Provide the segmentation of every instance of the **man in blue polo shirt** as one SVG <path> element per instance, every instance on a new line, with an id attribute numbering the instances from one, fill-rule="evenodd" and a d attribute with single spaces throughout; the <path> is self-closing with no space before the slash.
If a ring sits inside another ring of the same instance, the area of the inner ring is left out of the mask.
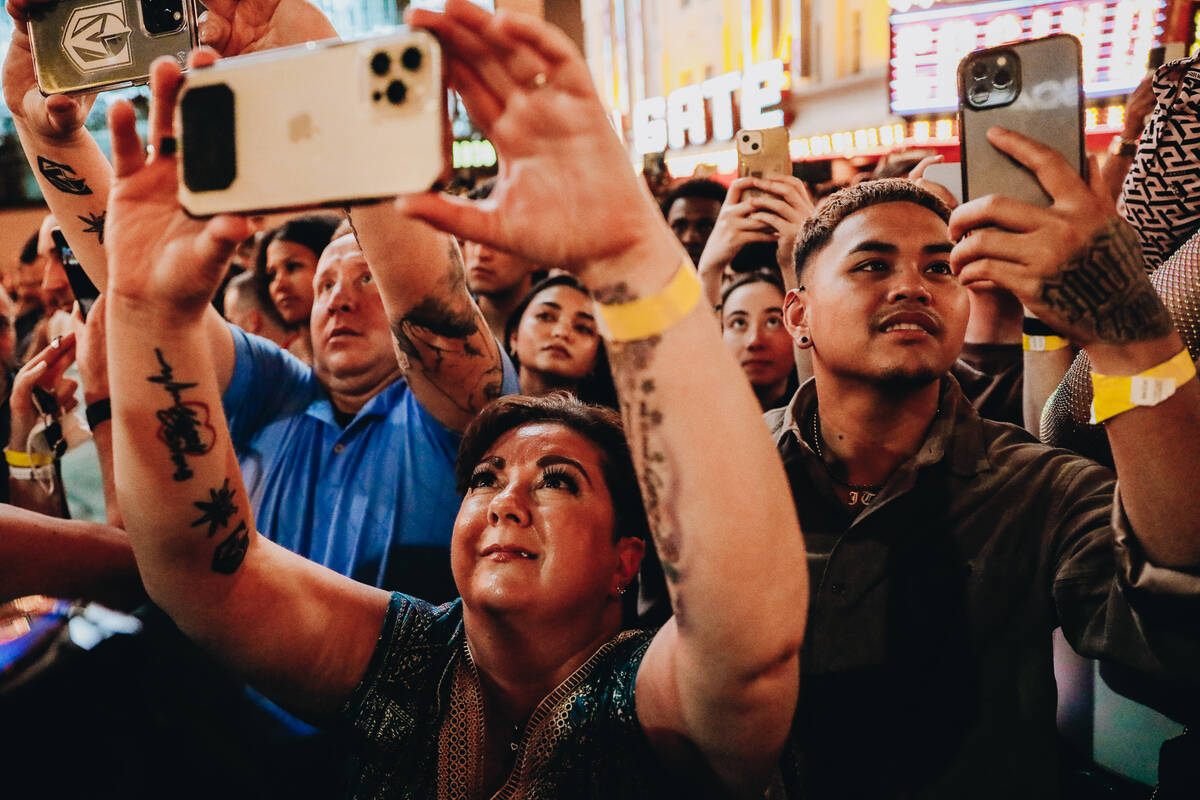
<path id="1" fill-rule="evenodd" d="M 395 319 L 390 321 L 377 283 L 355 238 L 348 235 L 329 244 L 315 272 L 312 323 L 314 365 L 310 368 L 272 343 L 233 328 L 234 367 L 222 399 L 261 533 L 292 550 L 359 581 L 440 602 L 455 597 L 448 556 L 450 531 L 460 502 L 452 472 L 460 432 L 476 408 L 501 392 L 517 391 L 516 377 L 466 293 L 457 247 L 437 233 L 394 218 L 386 208 L 363 211 L 359 228 L 365 245 L 385 261 L 378 274 L 392 292 Z M 414 321 L 408 318 L 421 304 L 442 314 Z M 388 323 L 397 321 L 396 345 L 408 369 L 401 371 Z M 434 386 L 425 367 L 438 365 L 444 385 Z M 437 326 L 457 328 L 439 337 Z M 437 356 L 422 359 L 420 348 Z M 419 298 L 422 285 L 434 288 Z"/>

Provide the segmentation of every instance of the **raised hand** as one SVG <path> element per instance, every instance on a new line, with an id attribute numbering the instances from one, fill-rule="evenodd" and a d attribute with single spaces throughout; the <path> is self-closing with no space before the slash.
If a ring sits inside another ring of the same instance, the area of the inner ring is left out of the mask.
<path id="1" fill-rule="evenodd" d="M 182 80 L 178 65 L 171 59 L 161 59 L 152 66 L 150 136 L 153 152 L 148 159 L 136 130 L 133 108 L 127 101 L 116 102 L 109 111 L 115 181 L 109 198 L 107 236 L 110 252 L 119 254 L 109 265 L 109 292 L 124 299 L 173 311 L 182 318 L 200 318 L 219 285 L 228 259 L 236 245 L 252 233 L 249 220 L 232 216 L 218 216 L 206 221 L 189 217 L 177 202 L 177 175 L 172 111 Z M 210 52 L 197 52 L 192 55 L 192 67 L 211 63 L 216 57 Z"/>
<path id="2" fill-rule="evenodd" d="M 413 9 L 406 16 L 411 26 L 429 28 L 446 46 L 447 83 L 460 93 L 474 121 L 500 153 L 500 179 L 490 199 L 477 203 L 435 194 L 412 195 L 397 201 L 401 211 L 463 238 L 523 256 L 535 262 L 577 269 L 583 262 L 616 256 L 637 245 L 648 231 L 671 235 L 615 134 L 594 89 L 591 76 L 571 41 L 559 29 L 505 11 L 493 16 L 465 0 L 449 0 L 444 15 Z"/>
<path id="3" fill-rule="evenodd" d="M 62 414 L 71 411 L 77 403 L 75 398 L 76 382 L 64 377 L 63 373 L 75 360 L 76 352 L 75 337 L 73 333 L 55 339 L 45 348 L 28 361 L 15 376 L 10 397 L 11 422 L 9 448 L 21 452 L 26 452 L 28 436 L 41 417 L 32 397 L 35 386 L 53 395 Z"/>
<path id="4" fill-rule="evenodd" d="M 200 41 L 225 56 L 261 51 L 311 41 L 336 37 L 336 32 L 326 17 L 314 6 L 304 0 L 210 0 L 204 4 L 207 9 L 200 17 Z"/>
<path id="5" fill-rule="evenodd" d="M 965 286 L 987 280 L 1014 293 L 1029 310 L 1078 345 L 1101 344 L 1118 345 L 1163 337 L 1172 330 L 1170 317 L 1147 277 L 1135 233 L 1117 215 L 1094 163 L 1089 186 L 1056 151 L 1019 134 L 996 127 L 988 130 L 988 141 L 1032 171 L 1054 202 L 1047 210 L 994 194 L 962 204 L 950 218 L 950 237 L 958 242 L 951 254 L 951 267 Z"/>
<path id="6" fill-rule="evenodd" d="M 51 0 L 8 0 L 6 7 L 14 22 L 13 36 L 3 66 L 3 87 L 5 102 L 18 124 L 24 124 L 32 135 L 51 140 L 67 140 L 81 129 L 94 102 L 95 95 L 85 95 L 78 98 L 66 95 L 43 96 L 38 87 L 26 25 L 29 10 Z"/>

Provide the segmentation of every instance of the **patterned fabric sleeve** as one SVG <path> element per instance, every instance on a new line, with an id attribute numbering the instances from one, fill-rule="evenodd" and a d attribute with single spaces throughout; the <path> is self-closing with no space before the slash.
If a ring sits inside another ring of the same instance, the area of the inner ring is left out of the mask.
<path id="1" fill-rule="evenodd" d="M 1138 231 L 1148 271 L 1155 269 L 1200 227 L 1200 54 L 1164 65 L 1157 70 L 1153 81 L 1156 103 L 1153 114 L 1142 135 L 1134 161 L 1126 177 L 1122 192 L 1121 209 L 1125 219 Z"/>

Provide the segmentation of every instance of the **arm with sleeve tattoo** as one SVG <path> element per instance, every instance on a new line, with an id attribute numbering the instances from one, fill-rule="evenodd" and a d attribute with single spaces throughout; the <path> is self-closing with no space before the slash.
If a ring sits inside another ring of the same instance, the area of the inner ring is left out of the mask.
<path id="1" fill-rule="evenodd" d="M 220 391 L 204 321 L 230 252 L 249 233 L 246 220 L 222 215 L 203 222 L 188 217 L 176 203 L 176 159 L 161 149 L 147 161 L 136 133 L 131 105 L 119 100 L 110 111 L 116 179 L 109 203 L 109 245 L 123 257 L 111 260 L 106 315 L 108 361 L 111 384 L 121 389 L 112 396 L 114 465 L 119 504 L 148 594 L 192 637 L 276 699 L 306 716 L 321 717 L 336 711 L 364 671 L 381 627 L 388 594 L 339 576 L 258 536 L 220 403 Z M 160 112 L 171 107 L 182 79 L 177 64 L 165 61 L 154 65 L 154 102 Z M 164 126 L 150 131 L 156 142 L 171 132 L 170 114 L 159 115 Z"/>
<path id="2" fill-rule="evenodd" d="M 681 319 L 648 339 L 611 344 L 610 359 L 646 509 L 676 615 L 657 634 L 639 667 L 636 689 L 637 718 L 657 753 L 674 768 L 712 776 L 713 787 L 736 796 L 761 796 L 790 726 L 798 691 L 799 649 L 805 625 L 808 593 L 805 551 L 784 472 L 743 373 L 723 345 L 706 303 L 700 301 Z M 415 9 L 407 16 L 411 25 L 427 27 L 444 42 L 451 83 L 501 155 L 505 168 L 490 199 L 481 205 L 434 193 L 401 198 L 401 210 L 458 236 L 512 252 L 537 263 L 558 264 L 582 276 L 600 305 L 658 295 L 688 259 L 629 166 L 626 152 L 613 133 L 581 56 L 560 29 L 520 15 L 490 15 L 465 0 L 449 0 L 444 15 Z"/>
<path id="3" fill-rule="evenodd" d="M 380 290 L 406 380 L 425 409 L 447 428 L 460 432 L 486 404 L 500 396 L 503 371 L 500 348 L 466 286 L 461 255 L 453 238 L 418 221 L 401 216 L 390 203 L 352 209 L 351 219 L 363 253 Z"/>
<path id="4" fill-rule="evenodd" d="M 950 236 L 958 241 L 950 261 L 963 284 L 989 280 L 1011 291 L 1046 324 L 1086 350 L 1094 371 L 1100 375 L 1133 376 L 1171 359 L 1185 349 L 1164 304 L 1148 278 L 1135 232 L 1116 215 L 1097 170 L 1086 184 L 1053 149 L 1014 133 L 997 128 L 987 131 L 991 143 L 1033 171 L 1054 202 L 1048 209 L 1035 209 L 1011 199 L 994 196 L 976 199 L 956 209 L 950 220 Z M 1124 510 L 1148 559 L 1157 566 L 1194 568 L 1200 564 L 1200 493 L 1193 491 L 1193 474 L 1200 461 L 1200 382 L 1192 378 L 1175 387 L 1175 393 L 1156 405 L 1135 407 L 1104 422 L 1119 479 Z"/>

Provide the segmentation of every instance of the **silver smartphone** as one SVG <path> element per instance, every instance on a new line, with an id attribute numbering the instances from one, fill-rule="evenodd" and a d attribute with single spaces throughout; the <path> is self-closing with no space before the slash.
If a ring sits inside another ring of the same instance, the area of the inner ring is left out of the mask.
<path id="1" fill-rule="evenodd" d="M 960 138 L 961 142 L 963 194 L 967 200 L 994 193 L 1014 198 L 1046 208 L 1052 201 L 1031 172 L 992 146 L 986 137 L 987 128 L 1001 125 L 1058 150 L 1079 174 L 1086 175 L 1086 152 L 1084 146 L 1084 97 L 1082 89 L 1081 47 L 1078 39 L 1068 34 L 1059 34 L 978 51 L 961 60 L 958 71 Z"/>
<path id="2" fill-rule="evenodd" d="M 427 32 L 400 28 L 386 35 L 349 41 L 330 40 L 226 59 L 188 74 L 176 110 L 179 137 L 180 203 L 192 215 L 260 212 L 342 204 L 428 190 L 448 173 L 449 145 L 441 49 L 436 39 Z"/>
<path id="3" fill-rule="evenodd" d="M 27 29 L 39 88 L 44 95 L 63 93 L 89 93 L 147 83 L 151 62 L 162 56 L 171 56 L 185 67 L 187 54 L 197 43 L 196 7 L 193 0 L 105 0 L 98 2 L 83 0 L 55 0 L 31 7 Z"/>

